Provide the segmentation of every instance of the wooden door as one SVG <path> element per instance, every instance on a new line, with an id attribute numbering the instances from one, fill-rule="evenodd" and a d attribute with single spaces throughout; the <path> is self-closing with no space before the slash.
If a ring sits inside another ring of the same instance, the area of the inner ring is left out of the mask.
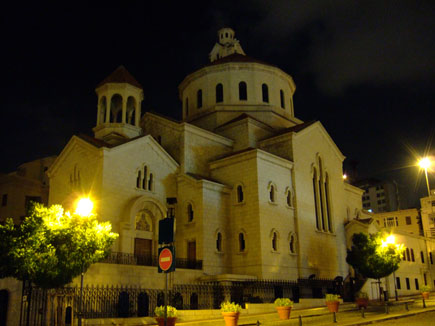
<path id="1" fill-rule="evenodd" d="M 152 260 L 152 241 L 151 239 L 147 239 L 135 238 L 135 247 L 134 252 L 137 259 L 137 263 L 140 265 L 144 265 L 151 266 Z"/>
<path id="2" fill-rule="evenodd" d="M 189 242 L 188 243 L 188 257 L 187 257 L 189 262 L 192 261 L 192 262 L 196 260 L 196 241 L 191 241 Z"/>

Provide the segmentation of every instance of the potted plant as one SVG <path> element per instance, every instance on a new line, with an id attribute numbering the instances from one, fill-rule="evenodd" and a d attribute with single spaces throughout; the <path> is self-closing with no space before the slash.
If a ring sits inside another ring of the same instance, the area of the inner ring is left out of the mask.
<path id="1" fill-rule="evenodd" d="M 176 308 L 168 305 L 167 308 L 167 326 L 174 326 L 177 318 L 176 319 L 177 312 Z M 154 312 L 155 312 L 156 317 L 155 318 L 159 326 L 164 326 L 165 306 L 159 306 L 157 307 L 156 307 Z"/>
<path id="2" fill-rule="evenodd" d="M 227 302 L 222 302 L 220 306 L 221 307 L 221 311 L 225 321 L 225 325 L 228 326 L 236 326 L 238 322 L 239 315 L 242 309 L 240 305 L 233 302 L 225 301 Z"/>
<path id="3" fill-rule="evenodd" d="M 363 308 L 367 309 L 368 305 L 368 294 L 365 292 L 361 291 L 356 294 L 356 302 L 357 306 L 359 309 Z"/>
<path id="4" fill-rule="evenodd" d="M 338 312 L 340 295 L 335 294 L 326 294 L 325 299 L 327 307 L 330 312 Z"/>
<path id="5" fill-rule="evenodd" d="M 288 298 L 277 298 L 274 302 L 275 306 L 281 320 L 286 320 L 290 318 L 290 315 L 293 304 L 293 301 Z"/>
<path id="6" fill-rule="evenodd" d="M 429 298 L 431 288 L 429 286 L 425 285 L 424 285 L 420 287 L 420 291 L 423 297 L 423 299 L 428 300 Z"/>

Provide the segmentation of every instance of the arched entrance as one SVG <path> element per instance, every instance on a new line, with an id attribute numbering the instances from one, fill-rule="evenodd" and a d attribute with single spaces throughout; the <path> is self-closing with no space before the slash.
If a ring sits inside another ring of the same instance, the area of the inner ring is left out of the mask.
<path id="1" fill-rule="evenodd" d="M 133 254 L 135 260 L 138 265 L 155 266 L 157 261 L 158 221 L 165 217 L 166 207 L 155 199 L 145 196 L 141 196 L 132 200 L 127 208 L 126 217 L 122 223 L 121 228 L 120 240 L 122 252 Z"/>

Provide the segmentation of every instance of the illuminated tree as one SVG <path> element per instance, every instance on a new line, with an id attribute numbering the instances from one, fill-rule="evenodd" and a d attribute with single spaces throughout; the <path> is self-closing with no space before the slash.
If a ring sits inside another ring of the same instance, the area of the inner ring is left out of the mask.
<path id="1" fill-rule="evenodd" d="M 368 234 L 362 233 L 354 234 L 352 238 L 352 246 L 350 251 L 348 249 L 346 261 L 359 273 L 368 278 L 379 279 L 388 276 L 399 268 L 399 264 L 401 260 L 401 256 L 403 251 L 403 246 L 388 242 L 382 233 L 379 232 L 375 234 Z"/>
<path id="2" fill-rule="evenodd" d="M 352 249 L 347 251 L 347 256 L 346 261 L 354 268 L 356 272 L 367 278 L 372 278 L 380 281 L 380 278 L 385 277 L 397 270 L 401 261 L 401 256 L 404 249 L 402 245 L 394 244 L 394 237 L 388 237 L 384 234 L 379 232 L 375 234 L 358 233 L 353 235 L 352 240 Z"/>
<path id="3" fill-rule="evenodd" d="M 81 216 L 76 213 L 65 212 L 60 205 L 54 205 L 48 208 L 36 203 L 31 210 L 29 216 L 24 219 L 23 223 L 17 226 L 9 219 L 4 225 L 0 225 L 0 277 L 14 277 L 20 280 L 30 281 L 35 285 L 45 288 L 57 288 L 69 283 L 77 276 L 88 269 L 90 265 L 104 259 L 109 254 L 110 249 L 118 234 L 111 232 L 110 222 L 98 223 L 96 215 Z"/>

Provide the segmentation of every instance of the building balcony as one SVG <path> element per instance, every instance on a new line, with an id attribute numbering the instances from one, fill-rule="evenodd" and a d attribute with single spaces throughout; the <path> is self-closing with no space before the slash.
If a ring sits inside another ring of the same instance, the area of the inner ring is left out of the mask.
<path id="1" fill-rule="evenodd" d="M 107 258 L 100 262 L 104 263 L 117 264 L 129 265 L 150 266 L 158 267 L 158 257 L 155 255 L 136 255 L 131 253 L 115 252 L 111 252 Z M 175 268 L 202 270 L 202 260 L 195 260 L 184 258 L 175 258 Z"/>

